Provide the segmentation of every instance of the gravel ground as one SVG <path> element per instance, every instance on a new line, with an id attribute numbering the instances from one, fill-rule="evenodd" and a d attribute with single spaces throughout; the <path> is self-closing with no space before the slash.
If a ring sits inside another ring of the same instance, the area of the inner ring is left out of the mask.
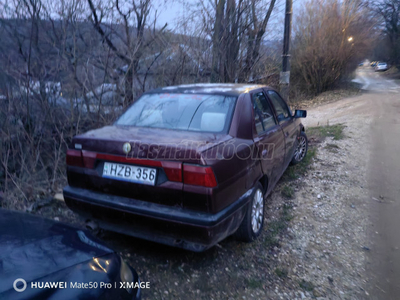
<path id="1" fill-rule="evenodd" d="M 357 146 L 353 137 L 354 133 L 347 127 L 344 131 L 348 138 L 337 141 L 330 137 L 319 145 L 317 155 L 306 176 L 295 181 L 299 188 L 293 201 L 294 217 L 288 228 L 289 238 L 281 240 L 281 250 L 278 258 L 288 270 L 288 281 L 308 283 L 307 291 L 288 291 L 285 284 L 272 299 L 361 299 L 368 294 L 364 291 L 366 280 L 364 276 L 365 268 L 365 252 L 369 250 L 365 233 L 368 192 L 365 188 L 365 162 L 362 157 L 358 156 Z M 362 142 L 357 138 L 357 144 Z"/>

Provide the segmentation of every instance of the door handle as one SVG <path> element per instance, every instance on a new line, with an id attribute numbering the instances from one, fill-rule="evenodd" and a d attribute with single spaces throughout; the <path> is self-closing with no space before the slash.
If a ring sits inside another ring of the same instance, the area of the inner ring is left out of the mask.
<path id="1" fill-rule="evenodd" d="M 262 156 L 264 157 L 268 154 L 268 150 L 266 149 L 265 148 L 262 152 Z"/>

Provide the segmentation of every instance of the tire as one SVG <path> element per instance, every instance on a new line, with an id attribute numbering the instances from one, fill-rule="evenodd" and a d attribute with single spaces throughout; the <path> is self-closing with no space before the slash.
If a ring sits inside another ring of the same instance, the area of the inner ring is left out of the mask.
<path id="1" fill-rule="evenodd" d="M 255 187 L 251 195 L 251 200 L 248 205 L 244 218 L 241 224 L 235 234 L 235 237 L 239 240 L 246 242 L 251 242 L 255 240 L 261 233 L 263 228 L 264 222 L 264 211 L 265 203 L 262 185 L 258 182 Z"/>
<path id="2" fill-rule="evenodd" d="M 294 165 L 299 163 L 303 160 L 307 153 L 308 149 L 308 140 L 306 135 L 305 132 L 301 131 L 300 135 L 297 140 L 297 143 L 296 148 L 293 157 L 291 161 L 291 164 Z"/>

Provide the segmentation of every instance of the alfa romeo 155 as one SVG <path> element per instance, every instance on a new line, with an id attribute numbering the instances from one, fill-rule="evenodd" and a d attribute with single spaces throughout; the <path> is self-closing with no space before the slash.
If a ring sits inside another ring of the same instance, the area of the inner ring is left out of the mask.
<path id="1" fill-rule="evenodd" d="M 302 161 L 307 152 L 308 143 L 304 128 L 299 119 L 306 116 L 306 111 L 296 110 L 294 114 L 278 92 L 266 86 L 233 84 L 194 84 L 160 88 L 144 94 L 130 106 L 113 125 L 90 131 L 74 137 L 67 153 L 67 169 L 68 185 L 64 190 L 65 203 L 73 210 L 101 228 L 194 251 L 204 251 L 233 233 L 240 240 L 251 242 L 263 232 L 265 199 L 289 165 Z"/>

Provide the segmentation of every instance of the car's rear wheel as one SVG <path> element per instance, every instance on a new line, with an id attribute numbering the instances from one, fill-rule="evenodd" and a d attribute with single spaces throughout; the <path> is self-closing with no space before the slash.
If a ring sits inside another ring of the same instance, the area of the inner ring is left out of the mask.
<path id="1" fill-rule="evenodd" d="M 235 235 L 237 239 L 247 242 L 250 242 L 256 239 L 261 233 L 263 228 L 264 222 L 264 207 L 265 203 L 262 184 L 258 183 L 257 184 L 253 191 L 251 196 L 251 200 L 249 204 L 244 218 Z"/>
<path id="2" fill-rule="evenodd" d="M 305 132 L 301 132 L 301 133 L 297 141 L 297 145 L 292 159 L 291 164 L 295 164 L 299 163 L 303 160 L 307 153 L 308 149 L 308 140 L 306 135 Z"/>

